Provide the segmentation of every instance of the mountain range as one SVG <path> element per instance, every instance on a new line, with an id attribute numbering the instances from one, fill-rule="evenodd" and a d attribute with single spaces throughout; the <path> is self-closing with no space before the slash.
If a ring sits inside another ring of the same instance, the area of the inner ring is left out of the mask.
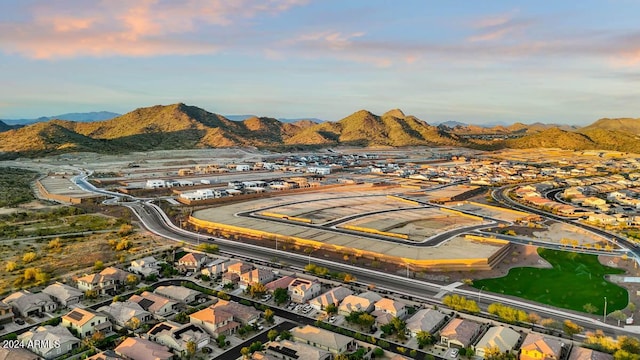
<path id="1" fill-rule="evenodd" d="M 52 116 L 47 116 L 31 119 L 0 119 L 0 121 L 6 125 L 13 126 L 33 124 L 39 122 L 43 122 L 56 119 L 80 122 L 87 122 L 108 120 L 120 116 L 120 114 L 106 111 L 101 111 L 97 112 L 75 113 L 69 113 Z"/>
<path id="2" fill-rule="evenodd" d="M 165 106 L 160 105 L 138 109 L 110 120 L 83 122 L 56 119 L 24 126 L 16 129 L 0 122 L 0 151 L 3 158 L 14 158 L 20 156 L 39 156 L 69 152 L 86 151 L 106 153 L 123 153 L 135 151 L 251 146 L 275 149 L 296 149 L 342 145 L 388 147 L 417 146 L 459 146 L 483 149 L 555 147 L 569 149 L 602 149 L 632 152 L 640 150 L 640 119 L 602 119 L 584 128 L 539 124 L 526 125 L 518 123 L 508 126 L 499 126 L 488 128 L 458 123 L 432 125 L 411 115 L 406 115 L 399 109 L 391 110 L 379 116 L 366 110 L 358 111 L 336 122 L 319 122 L 312 120 L 301 120 L 290 123 L 273 118 L 252 116 L 236 121 L 200 108 L 179 103 Z"/>

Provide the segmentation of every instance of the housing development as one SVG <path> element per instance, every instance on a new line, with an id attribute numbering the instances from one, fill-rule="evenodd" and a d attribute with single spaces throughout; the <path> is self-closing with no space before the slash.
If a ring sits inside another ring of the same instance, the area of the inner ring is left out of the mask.
<path id="1" fill-rule="evenodd" d="M 80 153 L 20 161 L 19 167 L 43 173 L 32 185 L 37 197 L 65 211 L 64 224 L 54 225 L 41 220 L 48 209 L 5 211 L 2 220 L 5 249 L 0 310 L 3 359 L 69 358 L 108 359 L 380 359 L 632 359 L 640 350 L 640 328 L 634 324 L 640 295 L 640 230 L 640 156 L 621 152 L 542 149 L 537 151 L 507 150 L 488 152 L 451 147 L 382 150 L 339 147 L 311 152 L 273 153 L 251 149 L 229 149 L 136 153 L 125 157 Z M 72 266 L 63 264 L 75 244 L 89 249 Z M 102 214 L 86 228 L 83 220 L 92 213 Z"/>

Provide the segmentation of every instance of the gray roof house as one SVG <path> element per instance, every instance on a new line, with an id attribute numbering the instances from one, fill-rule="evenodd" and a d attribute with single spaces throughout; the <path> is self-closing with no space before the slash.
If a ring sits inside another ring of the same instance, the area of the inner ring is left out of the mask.
<path id="1" fill-rule="evenodd" d="M 153 319 L 153 315 L 149 312 L 143 309 L 138 303 L 127 301 L 123 302 L 113 302 L 109 305 L 98 308 L 97 311 L 102 313 L 108 316 L 111 322 L 116 324 L 119 328 L 128 327 L 133 327 L 131 321 L 134 317 L 138 319 L 140 323 L 138 325 L 146 323 Z"/>
<path id="2" fill-rule="evenodd" d="M 46 359 L 53 359 L 70 352 L 80 345 L 81 340 L 72 335 L 68 329 L 62 326 L 55 326 L 45 325 L 19 335 L 18 338 L 22 343 L 26 344 L 28 349 Z M 30 348 L 28 344 L 34 344 Z"/>
<path id="3" fill-rule="evenodd" d="M 57 309 L 57 305 L 46 293 L 32 293 L 26 290 L 21 290 L 10 295 L 2 300 L 5 304 L 11 305 L 15 313 L 22 315 L 20 316 L 28 317 L 37 314 L 37 313 L 52 312 Z"/>
<path id="4" fill-rule="evenodd" d="M 84 293 L 78 289 L 74 287 L 58 282 L 50 285 L 41 291 L 48 295 L 53 299 L 63 306 L 68 307 L 71 305 L 78 304 L 83 297 Z"/>
<path id="5" fill-rule="evenodd" d="M 415 337 L 419 331 L 425 331 L 431 334 L 433 334 L 446 322 L 447 316 L 439 311 L 431 309 L 421 309 L 412 316 L 407 320 L 406 325 L 407 329 L 411 332 L 411 336 Z"/>
<path id="6" fill-rule="evenodd" d="M 195 290 L 190 289 L 182 286 L 168 285 L 170 286 L 161 286 L 157 287 L 154 293 L 161 295 L 172 300 L 187 304 L 195 302 L 197 298 L 201 293 Z"/>

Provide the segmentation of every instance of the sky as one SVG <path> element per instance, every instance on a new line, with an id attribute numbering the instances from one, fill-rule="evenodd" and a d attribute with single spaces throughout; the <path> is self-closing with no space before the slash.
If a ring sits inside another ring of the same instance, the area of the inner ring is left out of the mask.
<path id="1" fill-rule="evenodd" d="M 475 124 L 524 122 L 564 123 L 584 126 L 602 117 L 640 117 L 640 0 L 589 1 L 544 1 L 314 0 L 4 0 L 0 1 L 0 119 L 32 118 L 72 112 L 107 111 L 125 113 L 141 107 L 182 102 L 221 114 L 251 114 L 281 118 L 311 117 L 335 121 L 363 108 L 379 114 L 397 107 L 428 122 L 459 121 Z"/>

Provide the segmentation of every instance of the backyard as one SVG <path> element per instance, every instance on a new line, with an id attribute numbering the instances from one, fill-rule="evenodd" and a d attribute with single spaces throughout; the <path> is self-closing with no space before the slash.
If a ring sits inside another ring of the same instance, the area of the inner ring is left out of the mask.
<path id="1" fill-rule="evenodd" d="M 624 270 L 603 266 L 598 260 L 597 256 L 570 252 L 538 248 L 538 254 L 551 264 L 552 268 L 519 267 L 511 269 L 505 277 L 474 280 L 472 285 L 476 288 L 496 293 L 510 295 L 557 307 L 583 312 L 587 303 L 593 306 L 587 308 L 593 313 L 602 313 L 606 296 L 607 302 L 607 312 L 624 309 L 628 303 L 628 292 L 624 288 L 605 280 L 605 276 L 611 274 L 623 274 Z"/>

